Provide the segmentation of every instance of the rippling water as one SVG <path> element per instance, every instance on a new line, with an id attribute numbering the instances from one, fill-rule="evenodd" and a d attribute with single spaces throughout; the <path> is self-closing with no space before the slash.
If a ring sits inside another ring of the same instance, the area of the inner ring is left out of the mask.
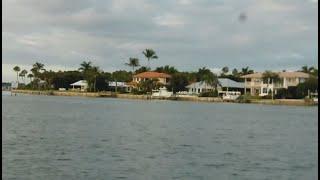
<path id="1" fill-rule="evenodd" d="M 20 95 L 16 96 L 2 94 L 2 128 L 3 134 L 2 149 L 3 179 L 134 179 L 139 180 L 148 179 L 220 179 L 295 179 L 312 180 L 318 178 L 318 134 L 318 107 L 300 107 L 236 104 L 223 104 L 165 101 L 147 101 L 116 99 L 69 97 L 37 96 Z"/>

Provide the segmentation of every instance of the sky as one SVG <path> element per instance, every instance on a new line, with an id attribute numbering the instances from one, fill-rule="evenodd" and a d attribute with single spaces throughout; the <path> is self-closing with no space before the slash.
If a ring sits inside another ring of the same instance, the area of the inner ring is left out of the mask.
<path id="1" fill-rule="evenodd" d="M 147 61 L 141 52 L 147 48 L 155 49 L 159 59 L 151 61 L 151 67 L 170 65 L 185 71 L 195 71 L 199 68 L 206 67 L 216 71 L 227 65 L 230 69 L 248 66 L 256 71 L 273 70 L 298 70 L 302 65 L 318 66 L 318 0 L 173 0 L 79 0 L 75 1 L 57 0 L 3 0 L 2 5 L 2 81 L 11 81 L 15 79 L 15 73 L 12 69 L 16 64 L 23 69 L 30 70 L 32 64 L 37 61 L 45 64 L 46 69 L 59 70 L 70 70 L 77 69 L 82 61 L 91 61 L 105 71 L 113 71 L 121 69 L 131 70 L 124 65 L 130 57 L 139 57 L 141 65 L 147 65 Z"/>

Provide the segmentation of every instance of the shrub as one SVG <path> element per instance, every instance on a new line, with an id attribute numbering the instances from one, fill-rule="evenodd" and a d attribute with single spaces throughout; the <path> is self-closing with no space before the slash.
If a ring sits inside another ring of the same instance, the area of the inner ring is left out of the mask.
<path id="1" fill-rule="evenodd" d="M 236 102 L 241 103 L 249 103 L 252 101 L 250 100 L 251 96 L 249 95 L 243 95 L 239 96 L 236 100 Z"/>

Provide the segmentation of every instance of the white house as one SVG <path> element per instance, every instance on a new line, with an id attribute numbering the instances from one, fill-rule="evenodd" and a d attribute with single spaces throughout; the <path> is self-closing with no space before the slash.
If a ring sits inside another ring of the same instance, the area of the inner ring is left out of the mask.
<path id="1" fill-rule="evenodd" d="M 70 84 L 72 86 L 72 90 L 74 90 L 87 91 L 88 87 L 88 84 L 86 80 L 80 80 L 74 83 Z"/>
<path id="2" fill-rule="evenodd" d="M 199 81 L 201 82 L 196 82 L 191 84 L 185 87 L 188 89 L 188 93 L 191 94 L 199 94 L 205 92 L 211 91 L 214 90 L 214 87 L 203 81 Z"/>
<path id="3" fill-rule="evenodd" d="M 234 81 L 230 79 L 226 78 L 218 78 L 219 85 L 218 83 L 217 88 L 218 92 L 223 92 L 223 88 L 227 90 L 230 89 L 239 91 L 243 91 L 244 87 L 244 83 Z M 196 82 L 191 84 L 185 87 L 188 89 L 188 93 L 191 94 L 199 94 L 203 92 L 206 92 L 214 90 L 214 87 L 210 85 L 203 81 L 199 82 Z"/>
<path id="4" fill-rule="evenodd" d="M 269 94 L 267 93 L 274 90 L 275 94 L 277 93 L 277 89 L 284 88 L 286 89 L 291 86 L 291 87 L 296 86 L 300 83 L 304 82 L 306 79 L 310 78 L 310 75 L 306 73 L 300 72 L 278 72 L 279 78 L 280 78 L 280 82 L 274 83 L 268 83 L 268 81 L 264 81 L 263 78 L 263 73 L 255 73 L 242 76 L 245 80 L 245 87 L 249 89 L 250 89 L 250 94 L 253 95 L 265 96 Z"/>
<path id="5" fill-rule="evenodd" d="M 127 92 L 131 92 L 132 88 L 132 85 L 127 84 L 126 82 L 110 81 L 109 83 L 108 81 L 108 86 L 113 89 L 115 89 L 115 88 L 123 90 Z"/>

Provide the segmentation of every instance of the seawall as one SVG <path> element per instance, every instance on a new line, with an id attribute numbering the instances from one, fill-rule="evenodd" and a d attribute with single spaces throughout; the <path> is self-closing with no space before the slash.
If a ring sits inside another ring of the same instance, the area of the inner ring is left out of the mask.
<path id="1" fill-rule="evenodd" d="M 116 94 L 109 92 L 85 92 L 63 91 L 44 91 L 24 90 L 12 90 L 12 93 L 18 93 L 36 95 L 42 95 L 63 96 L 73 96 L 94 97 L 110 97 L 128 99 L 139 99 L 143 100 L 158 99 L 168 100 L 185 101 L 206 102 L 222 102 L 224 101 L 220 98 L 214 97 L 180 97 L 160 98 L 152 97 L 149 95 L 144 95 L 122 94 Z M 311 101 L 308 102 L 303 99 L 278 99 L 274 100 L 268 99 L 263 100 L 261 99 L 251 99 L 249 103 L 259 104 L 276 105 L 284 105 L 303 106 L 307 106 L 318 105 Z"/>

